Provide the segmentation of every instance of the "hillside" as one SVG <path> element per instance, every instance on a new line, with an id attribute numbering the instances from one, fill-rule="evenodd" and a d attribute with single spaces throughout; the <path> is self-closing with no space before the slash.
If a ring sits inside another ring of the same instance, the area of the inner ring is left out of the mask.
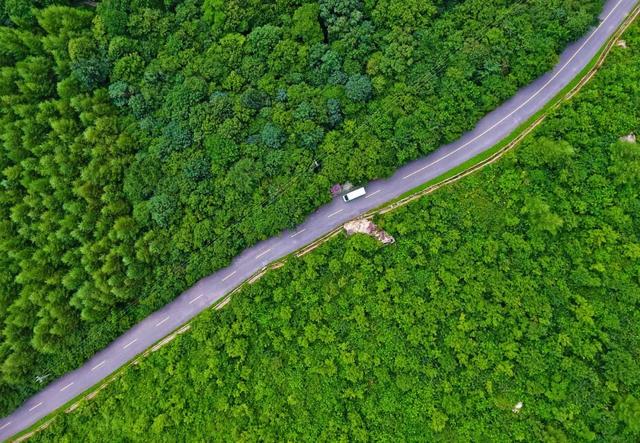
<path id="1" fill-rule="evenodd" d="M 80 2 L 41 0 L 32 2 L 0 1 L 0 168 L 3 176 L 0 189 L 0 411 L 3 415 L 40 387 L 35 377 L 48 381 L 75 367 L 141 318 L 166 303 L 200 278 L 222 267 L 243 248 L 294 224 L 330 197 L 330 185 L 348 180 L 357 183 L 389 173 L 395 167 L 428 152 L 472 127 L 481 116 L 554 64 L 558 51 L 593 24 L 602 0 L 463 1 L 329 0 L 316 1 L 104 0 L 95 9 Z"/>
<path id="2" fill-rule="evenodd" d="M 36 436 L 36 441 L 101 441 L 107 436 L 114 440 L 141 441 L 211 440 L 372 441 L 591 441 L 624 442 L 640 440 L 640 227 L 640 145 L 620 138 L 640 131 L 640 24 L 634 24 L 624 36 L 627 48 L 615 47 L 601 71 L 576 97 L 551 115 L 521 146 L 493 165 L 376 221 L 397 240 L 393 245 L 383 246 L 368 236 L 339 237 L 240 291 L 223 310 L 203 312 L 192 324 L 192 330 L 144 360 L 72 414 L 62 414 L 49 429 Z M 518 402 L 523 402 L 519 413 L 511 410 Z"/>

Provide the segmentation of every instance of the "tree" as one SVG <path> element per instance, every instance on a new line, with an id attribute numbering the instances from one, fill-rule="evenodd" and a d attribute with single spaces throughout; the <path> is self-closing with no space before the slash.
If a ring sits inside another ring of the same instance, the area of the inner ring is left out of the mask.
<path id="1" fill-rule="evenodd" d="M 80 37 L 69 41 L 69 56 L 71 60 L 71 68 L 73 73 L 87 91 L 105 84 L 109 74 L 109 70 L 110 66 L 106 57 L 106 51 L 98 47 L 94 39 L 87 37 Z"/>
<path id="2" fill-rule="evenodd" d="M 640 435 L 640 402 L 632 395 L 627 395 L 624 399 L 616 405 L 616 413 L 619 419 L 625 423 L 630 434 Z"/>
<path id="3" fill-rule="evenodd" d="M 345 86 L 345 92 L 347 97 L 351 100 L 355 102 L 364 102 L 368 101 L 371 95 L 371 83 L 369 77 L 365 75 L 358 74 L 350 76 Z"/>
<path id="4" fill-rule="evenodd" d="M 575 150 L 567 141 L 561 140 L 552 140 L 545 137 L 541 137 L 529 143 L 524 147 L 520 156 L 526 163 L 532 166 L 548 166 L 554 168 L 562 166 L 569 159 L 575 155 Z"/>
<path id="5" fill-rule="evenodd" d="M 532 197 L 527 200 L 524 207 L 522 208 L 521 213 L 529 215 L 532 228 L 541 231 L 547 231 L 554 235 L 558 232 L 558 230 L 563 224 L 562 218 L 552 212 L 550 206 L 539 197 Z"/>
<path id="6" fill-rule="evenodd" d="M 314 3 L 308 3 L 299 7 L 293 14 L 293 24 L 291 30 L 293 37 L 301 39 L 305 43 L 310 44 L 322 41 L 323 35 L 318 21 L 319 9 L 319 5 Z"/>
<path id="7" fill-rule="evenodd" d="M 328 99 L 327 104 L 328 117 L 329 127 L 334 128 L 342 122 L 343 118 L 340 103 L 337 99 Z"/>
<path id="8" fill-rule="evenodd" d="M 268 122 L 263 128 L 261 132 L 261 141 L 268 147 L 273 149 L 280 148 L 286 139 L 285 135 L 281 129 L 275 125 Z"/>
<path id="9" fill-rule="evenodd" d="M 363 6 L 361 0 L 321 0 L 319 3 L 319 10 L 321 19 L 328 30 L 329 38 L 329 43 L 340 39 L 359 25 L 363 19 L 363 15 L 362 10 Z"/>
<path id="10" fill-rule="evenodd" d="M 104 0 L 97 4 L 98 18 L 106 30 L 109 36 L 114 37 L 125 34 L 128 20 L 127 11 L 128 13 L 127 2 L 123 0 Z"/>
<path id="11" fill-rule="evenodd" d="M 164 228 L 168 227 L 178 209 L 175 199 L 166 194 L 156 194 L 150 199 L 148 204 L 150 213 L 153 220 L 157 225 Z"/>

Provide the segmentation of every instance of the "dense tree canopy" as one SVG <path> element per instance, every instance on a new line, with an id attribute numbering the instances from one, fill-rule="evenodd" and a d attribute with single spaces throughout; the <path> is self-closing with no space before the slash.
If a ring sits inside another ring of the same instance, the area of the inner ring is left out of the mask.
<path id="1" fill-rule="evenodd" d="M 492 441 L 584 441 L 627 442 L 640 440 L 640 195 L 640 145 L 619 138 L 640 129 L 640 26 L 636 24 L 626 34 L 628 49 L 616 48 L 595 78 L 571 101 L 552 114 L 518 149 L 480 172 L 385 216 L 378 222 L 396 237 L 395 245 L 383 247 L 367 236 L 339 237 L 241 290 L 223 310 L 203 312 L 192 324 L 191 331 L 129 369 L 95 399 L 70 414 L 63 414 L 45 431 L 34 437 L 39 441 L 101 441 L 105 438 L 133 441 Z M 511 410 L 522 401 L 520 412 Z"/>
<path id="2" fill-rule="evenodd" d="M 105 0 L 92 7 L 90 2 L 0 0 L 0 172 L 0 282 L 0 412 L 7 412 L 38 387 L 34 381 L 36 375 L 56 376 L 74 367 L 136 321 L 168 301 L 203 276 L 223 266 L 243 248 L 295 224 L 330 197 L 330 185 L 347 181 L 356 183 L 386 175 L 400 164 L 429 152 L 472 127 L 480 117 L 552 65 L 561 48 L 592 25 L 603 0 L 460 1 L 262 0 Z M 541 226 L 540 232 L 558 233 L 569 224 L 545 199 L 531 199 L 520 217 Z M 551 140 L 555 152 L 546 161 L 555 165 L 569 155 L 566 147 Z"/>

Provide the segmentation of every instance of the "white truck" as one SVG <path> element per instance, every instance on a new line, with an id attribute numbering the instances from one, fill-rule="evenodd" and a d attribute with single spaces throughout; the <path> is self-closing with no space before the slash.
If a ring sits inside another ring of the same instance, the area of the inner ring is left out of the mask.
<path id="1" fill-rule="evenodd" d="M 345 202 L 349 202 L 350 201 L 360 197 L 366 194 L 366 191 L 364 187 L 360 187 L 342 196 L 342 197 Z"/>

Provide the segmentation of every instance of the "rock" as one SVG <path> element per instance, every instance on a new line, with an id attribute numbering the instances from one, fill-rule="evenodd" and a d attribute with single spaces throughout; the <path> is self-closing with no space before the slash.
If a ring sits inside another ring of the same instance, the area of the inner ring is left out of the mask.
<path id="1" fill-rule="evenodd" d="M 513 414 L 514 413 L 519 413 L 523 406 L 523 402 L 519 401 L 512 409 Z"/>
<path id="2" fill-rule="evenodd" d="M 357 233 L 369 235 L 375 238 L 383 244 L 391 244 L 395 242 L 394 238 L 383 230 L 379 228 L 371 221 L 366 219 L 360 219 L 348 222 L 343 226 L 347 234 L 350 235 Z"/>
<path id="3" fill-rule="evenodd" d="M 620 138 L 620 142 L 621 141 L 629 143 L 636 143 L 636 136 L 634 133 L 630 133 L 632 134 L 629 134 Z"/>

